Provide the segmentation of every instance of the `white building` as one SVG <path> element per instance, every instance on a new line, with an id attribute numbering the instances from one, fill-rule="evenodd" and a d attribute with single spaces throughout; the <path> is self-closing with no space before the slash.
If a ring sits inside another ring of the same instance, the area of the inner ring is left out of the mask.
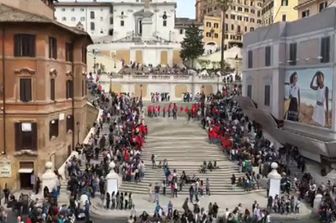
<path id="1" fill-rule="evenodd" d="M 103 1 L 91 0 L 60 0 L 60 2 L 56 4 L 55 16 L 58 21 L 69 26 L 76 26 L 80 22 L 83 26 L 84 30 L 88 32 L 95 41 L 96 39 L 103 36 L 105 41 L 113 41 L 122 39 L 131 36 L 141 36 L 143 32 L 143 20 L 145 16 L 151 16 L 151 24 L 150 35 L 159 38 L 169 41 L 174 41 L 175 33 L 175 18 L 176 0 L 153 0 L 148 3 L 148 14 L 144 16 L 144 0 L 107 0 Z"/>
<path id="2" fill-rule="evenodd" d="M 113 36 L 113 7 L 112 2 L 97 2 L 93 1 L 89 2 L 77 2 L 73 1 L 69 1 L 56 3 L 55 12 L 55 16 L 58 21 L 68 26 L 72 27 L 76 26 L 80 23 L 86 32 L 87 32 L 94 38 L 111 35 L 109 36 Z"/>

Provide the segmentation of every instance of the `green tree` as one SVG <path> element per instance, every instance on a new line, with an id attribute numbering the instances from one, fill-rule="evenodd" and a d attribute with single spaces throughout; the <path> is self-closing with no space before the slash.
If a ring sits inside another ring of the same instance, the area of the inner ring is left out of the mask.
<path id="1" fill-rule="evenodd" d="M 195 66 L 194 65 L 194 60 L 200 56 L 204 53 L 204 48 L 203 44 L 202 39 L 203 38 L 201 30 L 196 26 L 195 25 L 191 25 L 191 26 L 187 28 L 185 33 L 185 37 L 181 44 L 181 48 L 180 55 L 184 62 L 191 62 L 191 67 Z"/>
<path id="2" fill-rule="evenodd" d="M 225 15 L 226 13 L 233 1 L 231 0 L 207 0 L 209 4 L 211 4 L 215 6 L 221 10 L 222 25 L 221 28 L 221 66 L 222 74 L 226 73 L 225 72 L 224 52 L 224 48 L 225 42 L 224 44 L 225 36 Z"/>

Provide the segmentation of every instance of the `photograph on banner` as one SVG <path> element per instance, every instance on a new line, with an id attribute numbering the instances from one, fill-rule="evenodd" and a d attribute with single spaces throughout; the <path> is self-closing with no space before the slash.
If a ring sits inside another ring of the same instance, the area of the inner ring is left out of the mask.
<path id="1" fill-rule="evenodd" d="M 302 69 L 290 70 L 286 72 L 285 86 L 284 119 L 288 120 L 326 128 L 331 128 L 332 118 L 332 86 L 333 80 L 332 69 L 328 68 L 323 68 L 319 69 L 313 68 L 315 69 Z"/>

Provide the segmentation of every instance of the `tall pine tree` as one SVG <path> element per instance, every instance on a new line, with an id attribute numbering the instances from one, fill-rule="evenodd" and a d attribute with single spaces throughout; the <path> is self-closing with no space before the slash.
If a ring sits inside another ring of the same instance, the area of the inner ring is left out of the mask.
<path id="1" fill-rule="evenodd" d="M 180 55 L 184 62 L 191 62 L 191 66 L 192 68 L 194 64 L 194 60 L 200 56 L 204 53 L 204 49 L 202 39 L 203 38 L 201 30 L 196 26 L 192 25 L 186 29 L 185 37 L 181 44 L 181 48 Z"/>

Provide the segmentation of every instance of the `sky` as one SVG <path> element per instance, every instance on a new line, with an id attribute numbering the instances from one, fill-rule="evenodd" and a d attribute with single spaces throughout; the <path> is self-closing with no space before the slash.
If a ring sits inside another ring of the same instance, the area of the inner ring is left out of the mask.
<path id="1" fill-rule="evenodd" d="M 177 0 L 177 17 L 186 17 L 194 19 L 195 17 L 195 0 Z"/>

